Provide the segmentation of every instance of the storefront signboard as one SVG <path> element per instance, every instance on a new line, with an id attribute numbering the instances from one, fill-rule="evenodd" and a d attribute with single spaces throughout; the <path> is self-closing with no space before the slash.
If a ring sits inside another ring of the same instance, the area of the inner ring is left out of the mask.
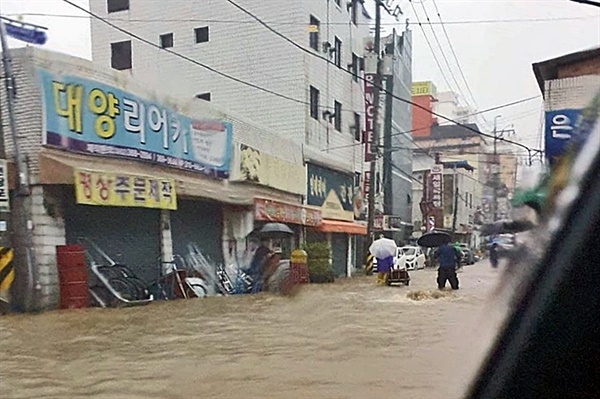
<path id="1" fill-rule="evenodd" d="M 306 171 L 303 165 L 293 163 L 263 152 L 244 144 L 240 144 L 237 148 L 235 158 L 234 166 L 231 174 L 231 180 L 254 182 L 255 183 L 288 192 L 301 195 L 305 195 L 306 179 Z"/>
<path id="2" fill-rule="evenodd" d="M 443 206 L 443 165 L 437 164 L 432 166 L 429 177 L 430 179 L 431 201 L 434 208 L 441 209 Z"/>
<path id="3" fill-rule="evenodd" d="M 6 212 L 10 211 L 9 196 L 8 171 L 8 162 L 4 159 L 0 159 L 0 211 Z"/>
<path id="4" fill-rule="evenodd" d="M 307 204 L 322 207 L 323 217 L 329 219 L 336 219 L 354 221 L 354 216 L 353 200 L 354 194 L 354 176 L 350 174 L 346 174 L 339 172 L 313 164 L 308 163 L 308 171 Z"/>
<path id="5" fill-rule="evenodd" d="M 571 139 L 582 113 L 581 109 L 566 109 L 555 111 L 546 111 L 545 116 L 545 152 L 546 156 L 551 163 L 558 157 L 563 154 L 568 143 Z"/>
<path id="6" fill-rule="evenodd" d="M 288 223 L 309 226 L 317 226 L 321 224 L 322 219 L 321 210 L 310 208 L 299 205 L 291 204 L 259 198 L 256 198 L 254 202 L 255 208 L 255 220 L 262 221 Z"/>
<path id="7" fill-rule="evenodd" d="M 75 169 L 75 188 L 76 202 L 80 204 L 102 206 L 135 207 L 173 210 L 177 210 L 177 200 L 174 179 L 160 178 L 120 173 L 112 173 L 82 169 Z"/>
<path id="8" fill-rule="evenodd" d="M 113 157 L 123 157 L 201 173 L 217 178 L 223 179 L 229 176 L 232 148 L 232 127 L 230 123 L 217 120 L 198 120 L 183 115 L 157 102 L 145 99 L 111 86 L 74 76 L 54 74 L 44 69 L 38 69 L 39 79 L 42 89 L 44 108 L 44 144 L 70 151 Z"/>

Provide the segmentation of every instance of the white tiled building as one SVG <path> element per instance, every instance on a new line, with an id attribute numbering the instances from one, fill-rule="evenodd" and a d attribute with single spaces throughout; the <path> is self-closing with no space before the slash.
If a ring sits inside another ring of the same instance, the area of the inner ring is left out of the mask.
<path id="1" fill-rule="evenodd" d="M 176 97 L 209 99 L 218 107 L 249 118 L 261 125 L 276 131 L 305 145 L 304 153 L 306 157 L 347 172 L 363 171 L 363 148 L 355 131 L 356 119 L 360 116 L 360 133 L 364 119 L 364 97 L 363 82 L 349 74 L 347 70 L 360 71 L 365 37 L 369 35 L 368 18 L 361 0 L 268 0 L 235 0 L 237 4 L 261 19 L 283 35 L 309 51 L 305 52 L 273 33 L 226 0 L 180 1 L 169 2 L 140 0 L 90 0 L 91 11 L 129 32 L 155 43 L 157 48 L 137 40 L 92 17 L 92 55 L 95 62 L 129 72 L 139 81 L 149 80 Z M 244 84 L 210 71 L 198 64 L 203 64 L 230 76 L 282 95 L 287 99 Z M 309 53 L 327 58 L 340 66 L 329 64 Z M 336 104 L 341 113 L 332 118 Z M 317 90 L 319 109 L 315 108 Z M 311 112 L 311 86 L 313 91 Z M 187 58 L 179 57 L 170 50 Z"/>

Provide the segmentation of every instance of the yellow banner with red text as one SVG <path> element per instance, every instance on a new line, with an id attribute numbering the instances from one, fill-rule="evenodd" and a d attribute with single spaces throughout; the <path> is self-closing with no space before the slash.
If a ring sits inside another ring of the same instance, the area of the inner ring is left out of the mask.
<path id="1" fill-rule="evenodd" d="M 177 200 L 175 188 L 175 183 L 173 179 L 151 177 L 121 173 L 114 173 L 81 169 L 75 169 L 75 188 L 76 202 L 80 204 L 102 206 L 133 207 L 173 210 L 177 210 Z"/>

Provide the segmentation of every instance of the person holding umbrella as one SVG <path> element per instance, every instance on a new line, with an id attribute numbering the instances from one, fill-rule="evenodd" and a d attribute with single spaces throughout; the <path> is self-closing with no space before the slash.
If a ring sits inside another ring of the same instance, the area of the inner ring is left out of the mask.
<path id="1" fill-rule="evenodd" d="M 449 281 L 453 290 L 459 290 L 459 282 L 456 271 L 461 259 L 461 255 L 455 246 L 444 243 L 438 249 L 436 253 L 436 257 L 439 258 L 439 264 L 437 281 L 439 290 L 444 289 L 447 281 Z"/>
<path id="2" fill-rule="evenodd" d="M 378 285 L 386 285 L 388 274 L 394 263 L 394 256 L 396 255 L 397 247 L 394 240 L 386 238 L 381 234 L 380 238 L 374 241 L 369 248 L 369 252 L 377 259 L 377 273 L 378 271 L 377 282 Z"/>
<path id="3" fill-rule="evenodd" d="M 435 252 L 434 257 L 438 260 L 439 264 L 437 280 L 438 288 L 441 289 L 445 288 L 446 281 L 449 281 L 453 290 L 459 290 L 459 283 L 456 271 L 457 268 L 460 263 L 460 254 L 453 245 L 450 244 L 452 238 L 447 234 L 442 232 L 434 231 L 423 235 L 417 240 L 418 245 L 431 248 L 438 247 L 437 251 Z"/>

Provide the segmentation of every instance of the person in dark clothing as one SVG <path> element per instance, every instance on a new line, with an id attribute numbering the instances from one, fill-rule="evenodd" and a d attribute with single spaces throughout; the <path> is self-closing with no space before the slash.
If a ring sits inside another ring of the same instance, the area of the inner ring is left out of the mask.
<path id="1" fill-rule="evenodd" d="M 273 253 L 269 247 L 269 240 L 263 238 L 260 245 L 256 250 L 252 261 L 249 273 L 252 278 L 253 282 L 253 287 L 252 292 L 258 292 L 262 290 L 262 286 L 264 271 L 267 262 Z"/>
<path id="2" fill-rule="evenodd" d="M 497 268 L 498 266 L 499 258 L 498 249 L 498 245 L 497 243 L 493 243 L 490 249 L 490 261 L 493 268 Z"/>
<path id="3" fill-rule="evenodd" d="M 439 262 L 438 276 L 437 278 L 438 288 L 441 289 L 445 288 L 446 281 L 449 281 L 453 290 L 459 290 L 459 282 L 456 271 L 457 267 L 460 262 L 460 253 L 452 245 L 444 244 L 439 247 L 435 255 Z"/>

